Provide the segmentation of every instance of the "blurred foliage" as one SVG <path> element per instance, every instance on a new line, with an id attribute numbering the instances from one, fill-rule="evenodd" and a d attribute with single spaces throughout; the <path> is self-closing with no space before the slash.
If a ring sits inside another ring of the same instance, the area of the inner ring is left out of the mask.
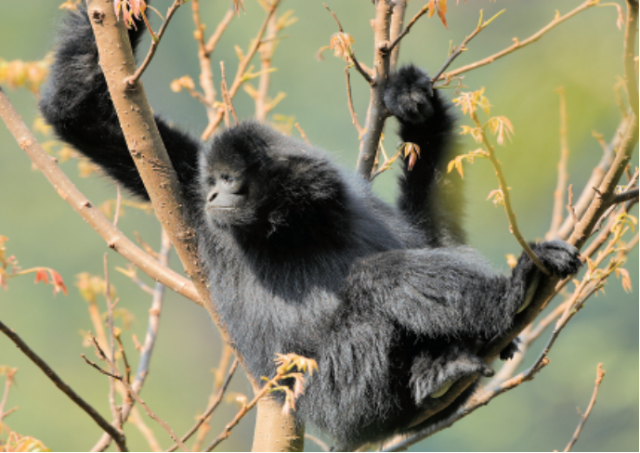
<path id="1" fill-rule="evenodd" d="M 603 152 L 592 130 L 610 140 L 620 118 L 613 87 L 621 75 L 622 32 L 616 27 L 616 7 L 591 8 L 545 35 L 541 40 L 490 65 L 465 74 L 466 91 L 487 90 L 495 110 L 509 119 L 513 129 L 512 142 L 499 151 L 522 233 L 529 241 L 543 236 L 549 224 L 560 148 L 557 87 L 564 87 L 567 101 L 570 184 L 580 191 Z M 599 361 L 608 370 L 597 403 L 574 449 L 600 451 L 638 451 L 638 249 L 631 253 L 627 264 L 633 290 L 625 294 L 618 280 L 610 279 L 605 294 L 592 299 L 565 331 L 550 354 L 551 364 L 533 380 L 413 449 L 418 450 L 493 450 L 518 451 L 562 449 L 580 420 L 574 408 L 585 409 L 593 388 L 593 373 Z M 320 1 L 283 1 L 283 11 L 293 7 L 298 20 L 286 30 L 273 59 L 271 95 L 286 93 L 268 117 L 296 135 L 293 125 L 298 122 L 311 142 L 332 152 L 346 167 L 354 167 L 359 141 L 347 108 L 343 61 L 332 57 L 320 62 L 315 59 L 317 50 L 330 44 L 337 26 Z M 101 276 L 106 245 L 31 167 L 30 163 L 4 127 L 0 126 L 0 233 L 10 238 L 11 249 L 25 266 L 51 266 L 68 282 L 83 272 Z M 154 411 L 179 433 L 188 430 L 196 414 L 205 407 L 212 387 L 210 369 L 216 366 L 220 353 L 219 337 L 208 317 L 196 305 L 170 293 L 163 311 L 158 342 L 143 395 Z M 7 290 L 0 290 L 0 316 L 78 392 L 103 414 L 109 414 L 107 379 L 85 365 L 78 355 L 84 351 L 81 332 L 92 326 L 81 292 L 70 288 L 69 296 L 52 298 L 50 290 L 27 279 L 15 279 Z M 452 67 L 474 62 L 510 45 L 513 37 L 526 38 L 551 21 L 558 10 L 563 14 L 582 2 L 578 0 L 469 0 L 457 3 L 450 0 L 446 14 L 448 30 L 437 16 L 420 18 L 402 44 L 399 62 L 411 62 L 435 72 L 446 59 L 450 41 L 456 46 L 476 27 L 480 8 L 488 18 L 503 9 L 507 10 L 472 41 Z M 54 450 L 87 450 L 101 434 L 95 423 L 64 396 L 5 338 L 0 336 L 0 364 L 20 368 L 20 386 L 12 388 L 8 405 L 21 407 L 4 420 L 15 431 L 39 439 Z M 59 2 L 4 2 L 0 22 L 0 85 L 27 88 L 8 91 L 12 101 L 30 125 L 36 114 L 35 88 L 44 75 L 41 62 L 51 50 L 62 11 L 58 9 Z M 207 122 L 204 108 L 187 94 L 171 92 L 170 84 L 186 74 L 197 81 L 199 68 L 189 3 L 175 15 L 155 58 L 142 80 L 155 111 L 199 136 Z M 470 243 L 506 272 L 506 254 L 520 255 L 519 246 L 510 234 L 505 214 L 484 199 L 497 185 L 488 161 L 480 159 L 465 168 L 467 225 Z M 238 59 L 235 46 L 246 47 L 265 15 L 262 7 L 252 0 L 246 0 L 243 11 L 232 21 L 213 54 L 213 69 L 219 82 L 219 61 L 224 59 L 228 74 L 234 74 Z M 348 45 L 363 63 L 370 65 L 373 9 L 370 1 L 329 1 L 349 36 Z M 132 333 L 143 339 L 150 297 L 126 276 L 112 271 L 111 282 L 118 287 L 119 307 L 126 307 L 134 321 L 121 337 L 131 359 L 136 351 Z M 76 164 L 62 162 L 58 154 L 62 167 L 95 204 L 116 198 L 114 185 L 104 178 L 81 179 Z M 153 218 L 134 208 L 118 224 L 130 238 L 137 230 L 147 244 L 159 245 L 159 227 Z M 224 450 L 248 450 L 254 418 L 243 420 L 223 446 Z M 210 34 L 232 1 L 201 2 L 201 16 Z M 361 120 L 365 117 L 369 89 L 356 72 L 352 71 L 354 106 Z M 240 118 L 249 118 L 255 113 L 251 90 L 239 92 L 233 102 Z M 395 197 L 394 172 L 387 172 L 376 179 L 375 190 L 389 202 Z M 210 423 L 215 436 L 237 410 L 230 405 L 216 412 Z M 149 449 L 140 433 L 128 423 L 126 431 L 131 449 Z M 393 123 L 387 126 L 385 149 L 397 149 Z M 459 138 L 464 154 L 478 148 L 470 134 Z M 235 377 L 230 390 L 250 395 L 247 382 Z M 126 261 L 109 251 L 109 266 L 126 268 Z M 411 18 L 427 1 L 412 0 L 406 16 Z M 165 432 L 149 422 L 162 446 L 170 444 Z M 172 1 L 157 0 L 153 6 L 163 13 Z M 307 441 L 307 450 L 317 446 Z"/>

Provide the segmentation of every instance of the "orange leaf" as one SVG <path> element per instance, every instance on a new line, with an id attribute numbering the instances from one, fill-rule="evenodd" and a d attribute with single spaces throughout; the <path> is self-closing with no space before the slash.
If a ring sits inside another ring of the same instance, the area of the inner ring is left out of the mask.
<path id="1" fill-rule="evenodd" d="M 49 283 L 49 279 L 46 270 L 42 269 L 38 269 L 36 272 L 36 278 L 34 283 L 36 283 L 36 284 L 41 281 L 47 284 Z"/>
<path id="2" fill-rule="evenodd" d="M 68 292 L 63 280 L 60 274 L 53 270 L 50 270 L 51 275 L 52 277 L 54 288 L 54 293 L 61 291 L 66 295 L 68 295 Z"/>

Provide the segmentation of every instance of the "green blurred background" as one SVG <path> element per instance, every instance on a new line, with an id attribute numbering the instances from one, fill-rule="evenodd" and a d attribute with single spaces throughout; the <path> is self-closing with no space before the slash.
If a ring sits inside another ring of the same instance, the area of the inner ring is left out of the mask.
<path id="1" fill-rule="evenodd" d="M 622 72 L 621 57 L 623 32 L 617 29 L 615 7 L 591 8 L 544 36 L 539 42 L 481 69 L 468 73 L 464 81 L 471 91 L 483 87 L 493 106 L 492 114 L 508 116 L 516 131 L 511 144 L 497 148 L 512 190 L 513 203 L 523 235 L 530 240 L 542 237 L 548 228 L 559 153 L 559 103 L 555 88 L 564 87 L 567 95 L 570 181 L 578 194 L 602 152 L 591 131 L 598 131 L 609 141 L 620 119 L 612 87 Z M 638 451 L 638 249 L 630 254 L 627 266 L 632 277 L 633 291 L 625 294 L 618 280 L 611 278 L 604 294 L 591 299 L 564 332 L 550 355 L 551 363 L 536 379 L 501 397 L 451 428 L 416 446 L 413 450 L 551 450 L 564 448 L 579 421 L 576 406 L 584 410 L 593 390 L 596 365 L 602 361 L 607 372 L 595 409 L 574 449 L 601 451 Z M 123 336 L 131 358 L 135 357 L 131 333 L 143 340 L 150 298 L 127 278 L 112 270 L 126 262 L 106 247 L 102 239 L 64 202 L 31 164 L 4 127 L 0 125 L 0 235 L 9 236 L 8 253 L 16 255 L 23 267 L 50 266 L 62 274 L 70 294 L 52 297 L 51 286 L 33 285 L 33 275 L 10 280 L 8 290 L 0 290 L 0 319 L 16 330 L 75 390 L 109 418 L 107 379 L 84 364 L 79 355 L 86 352 L 79 331 L 91 329 L 85 303 L 72 283 L 79 272 L 102 274 L 103 255 L 106 251 L 121 305 L 131 311 L 137 320 Z M 326 52 L 324 62 L 313 57 L 337 29 L 320 1 L 283 1 L 283 11 L 292 7 L 299 21 L 285 31 L 274 60 L 271 94 L 286 91 L 287 97 L 272 113 L 294 116 L 313 143 L 331 151 L 342 164 L 353 168 L 359 144 L 348 113 L 342 61 Z M 219 337 L 206 313 L 190 302 L 169 293 L 162 316 L 160 333 L 143 396 L 157 414 L 181 434 L 193 423 L 196 412 L 205 408 L 220 350 Z M 445 60 L 450 41 L 457 45 L 476 26 L 481 8 L 486 19 L 504 7 L 505 13 L 471 43 L 453 67 L 472 62 L 510 45 L 514 36 L 524 39 L 552 20 L 556 9 L 564 14 L 582 2 L 575 0 L 468 0 L 457 5 L 449 0 L 448 31 L 436 18 L 422 18 L 403 42 L 400 59 L 435 71 Z M 5 337 L 0 337 L 0 365 L 18 366 L 17 383 L 9 395 L 8 407 L 19 406 L 19 410 L 4 420 L 14 431 L 40 439 L 53 450 L 88 450 L 101 434 L 97 426 L 46 379 Z M 199 135 L 206 123 L 203 107 L 186 94 L 169 91 L 170 81 L 188 73 L 196 82 L 199 72 L 190 7 L 188 3 L 178 11 L 143 82 L 155 111 Z M 60 1 L 0 1 L 0 59 L 38 60 L 51 50 L 62 11 L 57 10 Z M 505 213 L 484 199 L 498 185 L 487 161 L 465 166 L 468 229 L 470 243 L 481 251 L 500 269 L 507 271 L 505 253 L 519 254 L 518 244 L 509 233 Z M 233 21 L 214 54 L 214 72 L 219 75 L 219 61 L 224 59 L 229 79 L 238 61 L 233 47 L 236 43 L 245 49 L 265 15 L 255 0 L 246 0 L 246 11 Z M 354 49 L 360 60 L 370 65 L 372 3 L 364 0 L 329 0 L 329 4 L 355 39 Z M 69 161 L 61 166 L 95 204 L 115 197 L 115 186 L 103 177 L 80 179 L 75 163 Z M 126 233 L 140 232 L 147 243 L 159 245 L 159 228 L 153 217 L 129 208 L 119 224 Z M 249 416 L 220 448 L 227 450 L 250 449 L 253 419 Z M 36 114 L 36 99 L 23 88 L 7 93 L 29 125 Z M 210 34 L 231 1 L 203 1 L 202 16 Z M 363 122 L 368 100 L 368 89 L 357 73 L 352 73 L 355 106 Z M 376 182 L 376 191 L 389 202 L 395 197 L 394 177 L 389 173 Z M 241 118 L 252 116 L 254 102 L 241 90 L 233 101 Z M 211 435 L 217 435 L 236 409 L 228 404 L 214 415 Z M 127 425 L 130 449 L 149 449 L 136 429 Z M 250 393 L 246 379 L 239 372 L 232 385 L 234 391 Z M 153 421 L 148 422 L 165 448 L 170 439 Z M 387 125 L 387 149 L 395 148 L 394 124 Z M 530 364 L 547 335 L 535 344 L 524 364 Z M 425 1 L 412 0 L 406 17 L 411 17 Z M 164 14 L 171 1 L 159 0 L 153 4 Z M 461 139 L 462 150 L 476 149 L 477 145 Z M 308 451 L 317 446 L 307 441 Z"/>

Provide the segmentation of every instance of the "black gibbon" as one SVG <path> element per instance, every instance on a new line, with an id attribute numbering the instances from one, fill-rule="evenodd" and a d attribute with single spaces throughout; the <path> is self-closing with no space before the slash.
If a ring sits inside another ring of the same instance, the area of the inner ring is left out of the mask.
<path id="1" fill-rule="evenodd" d="M 476 354 L 480 345 L 508 330 L 523 300 L 536 268 L 524 253 L 509 276 L 499 274 L 475 251 L 464 244 L 464 234 L 460 225 L 459 178 L 445 172 L 455 124 L 447 102 L 432 87 L 426 72 L 408 65 L 391 76 L 385 86 L 384 101 L 389 112 L 400 121 L 400 140 L 417 144 L 422 152 L 411 172 L 404 163 L 397 206 L 391 207 L 379 200 L 363 181 L 336 166 L 322 151 L 255 122 L 243 122 L 222 132 L 205 145 L 156 117 L 159 130 L 181 184 L 190 221 L 196 226 L 200 255 L 209 273 L 211 296 L 237 350 L 255 378 L 275 375 L 275 353 L 294 353 L 317 360 L 319 369 L 307 382 L 305 392 L 298 401 L 296 415 L 330 437 L 340 449 L 349 449 L 405 431 L 429 398 L 441 397 L 455 380 L 473 374 L 490 375 L 494 372 Z M 98 52 L 86 10 L 70 14 L 60 32 L 56 56 L 39 108 L 58 136 L 101 166 L 103 170 L 138 197 L 149 198 L 126 145 L 99 63 Z M 551 272 L 562 277 L 575 273 L 580 265 L 577 249 L 559 240 L 535 244 L 532 249 Z M 423 423 L 431 423 L 451 413 L 471 396 L 472 385 L 445 411 Z M 144 25 L 129 33 L 135 49 Z M 507 359 L 516 349 L 513 345 L 502 354 Z"/>

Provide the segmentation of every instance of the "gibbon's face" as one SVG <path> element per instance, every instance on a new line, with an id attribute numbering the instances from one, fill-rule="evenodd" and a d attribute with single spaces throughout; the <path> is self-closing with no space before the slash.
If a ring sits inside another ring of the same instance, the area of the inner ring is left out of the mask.
<path id="1" fill-rule="evenodd" d="M 257 182 L 261 179 L 255 166 L 247 166 L 242 162 L 217 159 L 210 157 L 201 169 L 201 179 L 205 216 L 210 225 L 220 227 L 247 227 L 254 224 L 258 221 L 258 207 L 261 198 Z"/>

